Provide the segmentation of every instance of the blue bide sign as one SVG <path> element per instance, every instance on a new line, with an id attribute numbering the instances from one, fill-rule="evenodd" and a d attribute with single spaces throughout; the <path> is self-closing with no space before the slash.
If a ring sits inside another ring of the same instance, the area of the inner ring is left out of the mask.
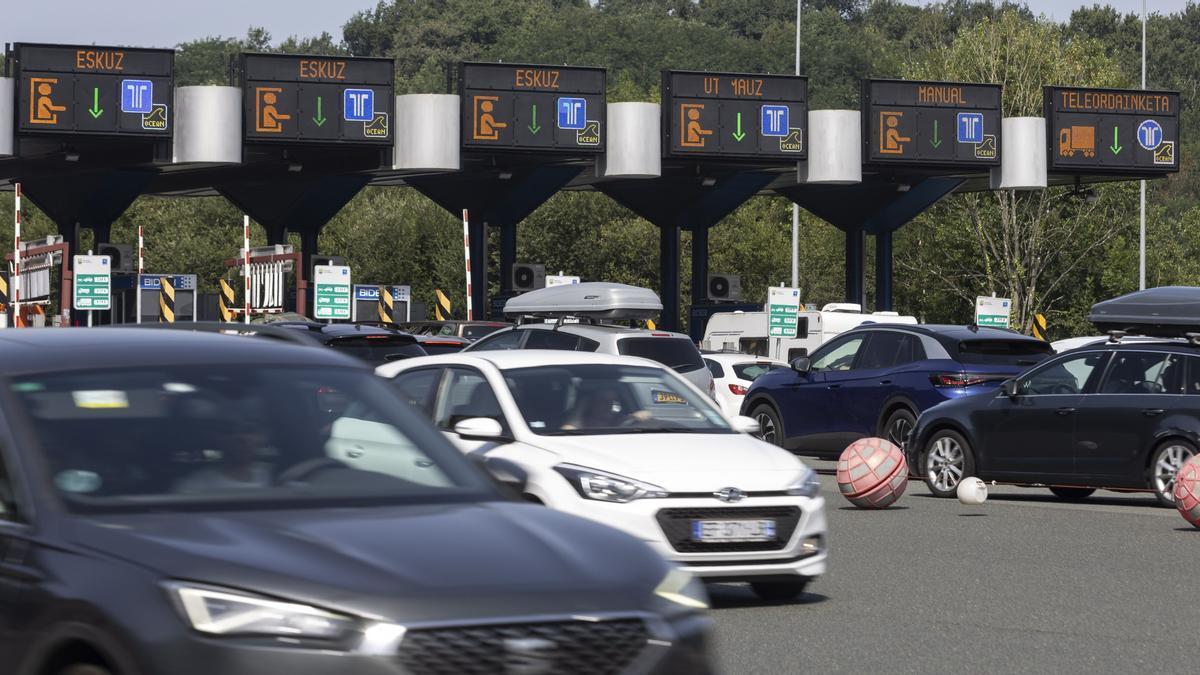
<path id="1" fill-rule="evenodd" d="M 586 117 L 586 99 L 562 97 L 557 99 L 557 125 L 559 129 L 568 130 L 581 130 L 585 127 Z"/>
<path id="2" fill-rule="evenodd" d="M 1163 131 L 1161 125 L 1154 120 L 1144 120 L 1137 129 L 1137 136 L 1139 145 L 1146 150 L 1154 150 L 1162 143 L 1163 137 Z"/>
<path id="3" fill-rule="evenodd" d="M 344 121 L 352 121 L 369 122 L 373 120 L 374 116 L 373 100 L 374 94 L 373 90 L 367 89 L 345 89 L 344 94 Z"/>
<path id="4" fill-rule="evenodd" d="M 957 114 L 957 141 L 960 143 L 971 143 L 973 144 L 982 143 L 984 138 L 984 122 L 982 113 L 967 113 L 961 112 Z"/>
<path id="5" fill-rule="evenodd" d="M 788 135 L 789 131 L 789 108 L 786 106 L 774 105 L 763 105 L 761 108 L 761 132 L 763 136 L 780 137 L 784 137 Z"/>
<path id="6" fill-rule="evenodd" d="M 152 80 L 132 80 L 122 80 L 121 87 L 121 109 L 124 113 L 147 114 L 152 112 L 153 86 Z"/>

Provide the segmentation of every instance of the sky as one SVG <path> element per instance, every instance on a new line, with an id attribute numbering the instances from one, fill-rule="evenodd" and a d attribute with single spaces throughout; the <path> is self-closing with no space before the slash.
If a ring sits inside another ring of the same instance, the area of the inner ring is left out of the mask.
<path id="1" fill-rule="evenodd" d="M 242 37 L 249 26 L 262 26 L 270 32 L 276 42 L 292 35 L 315 36 L 326 30 L 340 40 L 342 24 L 356 12 L 375 7 L 377 0 L 160 0 L 154 3 L 143 0 L 54 0 L 46 2 L 23 3 L 18 11 L 6 12 L 0 24 L 0 42 L 40 42 L 155 47 L 171 47 L 183 42 L 207 36 Z M 1097 0 L 1029 0 L 1028 5 L 1034 12 L 1046 14 L 1059 21 L 1066 21 L 1075 7 L 1094 4 Z M 1147 0 L 1148 11 L 1167 13 L 1183 10 L 1188 0 Z M 1103 0 L 1123 12 L 1139 12 L 1143 0 Z M 910 0 L 927 4 L 929 0 Z"/>

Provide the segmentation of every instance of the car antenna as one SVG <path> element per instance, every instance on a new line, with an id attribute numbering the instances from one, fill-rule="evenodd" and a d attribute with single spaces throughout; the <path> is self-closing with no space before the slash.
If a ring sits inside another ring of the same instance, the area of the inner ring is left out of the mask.
<path id="1" fill-rule="evenodd" d="M 1126 335 L 1126 331 L 1120 330 L 1109 330 L 1108 333 L 1109 338 L 1108 342 L 1114 344 L 1119 343 L 1122 338 Z"/>

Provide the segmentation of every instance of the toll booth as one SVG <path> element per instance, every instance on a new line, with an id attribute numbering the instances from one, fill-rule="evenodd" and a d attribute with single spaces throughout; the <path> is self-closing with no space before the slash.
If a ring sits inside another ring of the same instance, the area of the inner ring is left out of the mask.
<path id="1" fill-rule="evenodd" d="M 174 292 L 173 309 L 174 321 L 197 321 L 197 276 L 189 274 L 135 274 L 115 274 L 112 281 L 112 322 L 118 324 L 143 323 L 158 323 L 160 314 L 160 299 L 163 294 L 162 278 L 167 277 Z"/>
<path id="2" fill-rule="evenodd" d="M 400 285 L 388 286 L 392 302 L 389 308 L 386 296 L 381 299 L 381 285 L 361 285 L 355 284 L 353 290 L 352 321 L 381 321 L 391 323 L 398 323 L 412 321 L 413 317 L 410 286 Z"/>

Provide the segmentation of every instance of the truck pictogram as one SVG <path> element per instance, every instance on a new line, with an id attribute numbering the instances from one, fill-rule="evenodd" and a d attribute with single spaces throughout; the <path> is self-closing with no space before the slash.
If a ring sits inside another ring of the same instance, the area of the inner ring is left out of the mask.
<path id="1" fill-rule="evenodd" d="M 1073 126 L 1059 130 L 1059 152 L 1062 157 L 1074 157 L 1076 152 L 1081 152 L 1084 157 L 1090 158 L 1095 156 L 1095 128 L 1088 126 Z"/>

